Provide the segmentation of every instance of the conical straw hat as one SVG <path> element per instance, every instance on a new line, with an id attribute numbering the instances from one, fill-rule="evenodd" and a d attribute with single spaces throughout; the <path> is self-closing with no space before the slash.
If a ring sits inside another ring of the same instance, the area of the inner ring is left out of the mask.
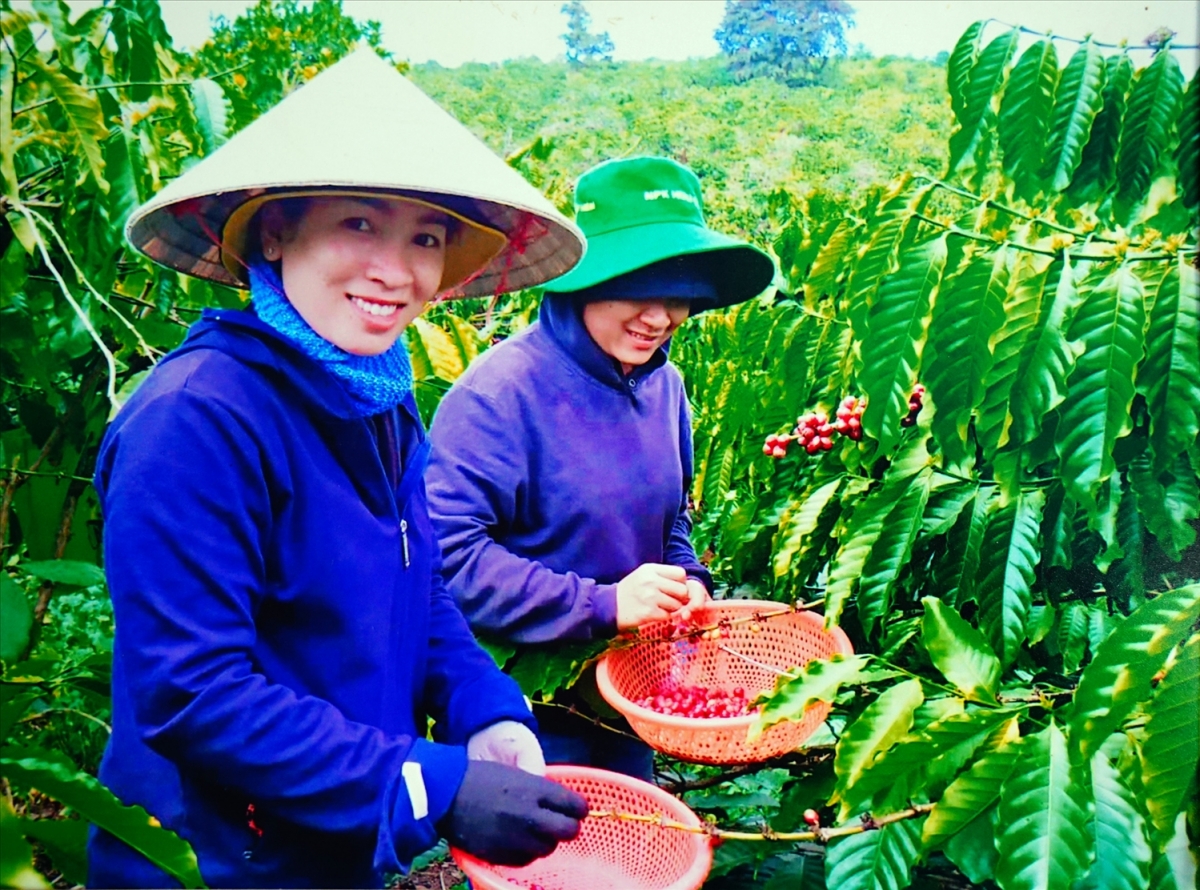
<path id="1" fill-rule="evenodd" d="M 565 273 L 578 262 L 586 246 L 581 232 L 536 190 L 453 117 L 369 49 L 359 49 L 298 89 L 129 215 L 125 234 L 132 246 L 163 265 L 191 275 L 234 286 L 244 286 L 241 249 L 251 212 L 267 198 L 318 193 L 395 195 L 434 205 L 465 222 L 458 242 L 449 247 L 442 287 L 448 297 L 481 296 L 534 286 Z"/>

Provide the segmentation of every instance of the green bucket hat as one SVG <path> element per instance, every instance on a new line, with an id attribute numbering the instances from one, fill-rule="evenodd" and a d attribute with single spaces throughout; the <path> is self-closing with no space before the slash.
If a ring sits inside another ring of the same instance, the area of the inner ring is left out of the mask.
<path id="1" fill-rule="evenodd" d="M 772 258 L 759 248 L 709 229 L 704 220 L 700 182 L 692 170 L 668 158 L 637 157 L 604 162 L 581 175 L 575 190 L 575 222 L 588 239 L 585 257 L 572 271 L 545 284 L 546 291 L 569 293 L 584 290 L 663 260 L 681 257 L 704 257 L 700 267 L 711 280 L 718 296 L 697 309 L 721 308 L 746 300 L 764 291 L 774 279 L 775 267 Z"/>

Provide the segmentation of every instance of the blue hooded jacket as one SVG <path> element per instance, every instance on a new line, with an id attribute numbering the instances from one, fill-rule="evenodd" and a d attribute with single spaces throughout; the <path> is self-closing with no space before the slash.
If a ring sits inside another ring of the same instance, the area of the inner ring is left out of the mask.
<path id="1" fill-rule="evenodd" d="M 440 581 L 438 546 L 428 516 L 422 474 L 429 450 L 411 395 L 395 411 L 365 419 L 338 419 L 353 414 L 345 387 L 325 369 L 249 312 L 208 310 L 182 345 L 157 366 L 107 429 L 97 464 L 96 485 L 103 511 L 106 568 L 116 619 L 113 673 L 113 730 L 99 776 L 126 804 L 139 804 L 194 845 L 208 886 L 377 886 L 437 841 L 436 823 L 449 809 L 466 768 L 465 741 L 475 732 L 504 718 L 535 726 L 519 689 L 475 643 L 460 612 Z M 106 833 L 94 831 L 89 848 L 89 886 L 158 887 L 178 885 L 138 853 Z M 428 741 L 426 715 L 433 716 L 437 743 Z"/>
<path id="2" fill-rule="evenodd" d="M 431 514 L 442 546 L 446 582 L 474 628 L 519 643 L 600 639 L 616 635 L 616 583 L 644 562 L 678 565 L 711 588 L 711 579 L 691 546 L 686 494 L 693 467 L 690 413 L 680 373 L 667 361 L 666 345 L 628 375 L 587 334 L 578 301 L 570 295 L 546 294 L 536 323 L 483 354 L 450 389 L 438 407 L 430 432 L 433 450 L 427 481 Z"/>

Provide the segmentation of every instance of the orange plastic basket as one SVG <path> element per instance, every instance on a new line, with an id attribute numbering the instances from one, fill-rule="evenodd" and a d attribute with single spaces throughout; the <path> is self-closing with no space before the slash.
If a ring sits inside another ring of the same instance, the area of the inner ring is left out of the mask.
<path id="1" fill-rule="evenodd" d="M 551 855 L 519 868 L 488 864 L 458 849 L 450 850 L 455 861 L 478 890 L 509 890 L 539 886 L 547 890 L 697 890 L 705 880 L 713 862 L 709 834 L 695 833 L 664 825 L 609 817 L 584 819 L 578 836 L 572 841 L 561 843 Z M 699 829 L 702 821 L 682 802 L 656 786 L 628 776 L 594 768 L 568 765 L 549 765 L 546 776 L 585 796 L 591 810 L 654 817 Z"/>
<path id="2" fill-rule="evenodd" d="M 693 625 L 704 628 L 728 621 L 713 638 L 691 637 L 675 640 L 674 622 L 665 621 L 642 627 L 637 643 L 608 652 L 599 663 L 596 675 L 598 689 L 606 701 L 626 718 L 634 731 L 654 749 L 686 761 L 714 764 L 756 763 L 793 751 L 823 723 L 831 706 L 817 701 L 807 709 L 801 721 L 777 723 L 752 744 L 746 737 L 757 715 L 700 719 L 663 714 L 635 703 L 649 695 L 667 678 L 678 685 L 727 690 L 741 686 L 751 698 L 774 687 L 780 673 L 838 653 L 852 655 L 852 646 L 841 628 L 825 629 L 822 616 L 806 611 L 793 611 L 786 605 L 755 600 L 717 601 L 694 614 Z"/>

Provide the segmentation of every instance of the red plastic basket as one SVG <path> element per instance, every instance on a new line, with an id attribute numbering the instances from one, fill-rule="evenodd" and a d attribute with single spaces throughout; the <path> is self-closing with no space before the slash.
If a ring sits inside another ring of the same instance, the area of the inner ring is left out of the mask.
<path id="1" fill-rule="evenodd" d="M 455 861 L 478 890 L 510 890 L 538 885 L 548 890 L 697 890 L 705 880 L 713 862 L 709 834 L 696 833 L 665 825 L 613 818 L 588 818 L 582 821 L 580 834 L 572 841 L 561 843 L 551 855 L 519 868 L 488 864 L 458 849 L 450 850 Z M 656 786 L 628 776 L 594 768 L 568 765 L 549 765 L 546 776 L 585 796 L 591 810 L 657 817 L 699 829 L 703 823 L 685 804 Z"/>
<path id="2" fill-rule="evenodd" d="M 606 701 L 626 718 L 634 731 L 654 749 L 687 761 L 715 764 L 756 763 L 793 751 L 823 723 L 831 706 L 818 701 L 809 707 L 801 721 L 777 723 L 752 744 L 746 737 L 757 715 L 721 718 L 695 718 L 662 714 L 634 702 L 649 695 L 667 678 L 679 685 L 728 690 L 740 686 L 751 696 L 773 689 L 780 673 L 838 653 L 852 655 L 852 646 L 841 628 L 825 629 L 822 616 L 806 611 L 793 611 L 786 605 L 755 600 L 718 601 L 694 614 L 693 623 L 702 628 L 728 621 L 714 639 L 693 638 L 675 639 L 673 622 L 661 622 L 641 628 L 638 643 L 609 651 L 599 663 L 596 675 L 598 689 Z"/>

